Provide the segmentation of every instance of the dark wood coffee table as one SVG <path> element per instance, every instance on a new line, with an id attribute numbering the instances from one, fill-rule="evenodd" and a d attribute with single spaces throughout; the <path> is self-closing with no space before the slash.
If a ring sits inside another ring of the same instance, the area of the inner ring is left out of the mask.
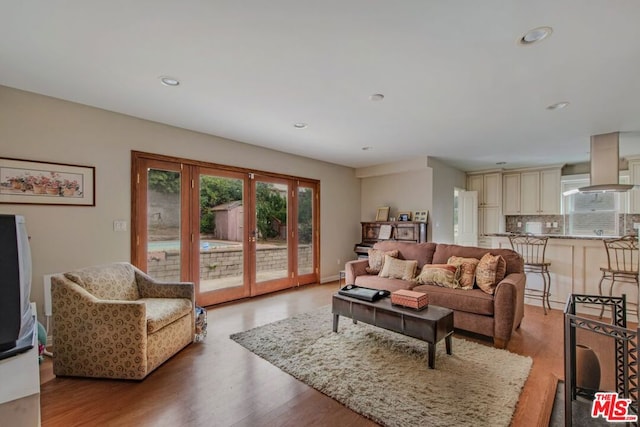
<path id="1" fill-rule="evenodd" d="M 338 294 L 334 294 L 332 300 L 333 326 L 333 333 L 338 331 L 339 316 L 351 318 L 354 324 L 359 321 L 428 342 L 428 362 L 429 368 L 434 369 L 435 363 L 435 346 L 440 340 L 445 339 L 447 354 L 452 355 L 453 314 L 452 310 L 438 306 L 430 305 L 422 310 L 418 311 L 409 308 L 393 305 L 388 297 L 375 302 L 370 302 L 348 297 Z"/>

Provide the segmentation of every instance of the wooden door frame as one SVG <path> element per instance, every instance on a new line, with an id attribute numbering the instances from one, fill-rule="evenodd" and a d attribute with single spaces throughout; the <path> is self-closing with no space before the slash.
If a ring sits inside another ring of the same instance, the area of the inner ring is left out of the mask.
<path id="1" fill-rule="evenodd" d="M 190 270 L 190 278 L 198 278 L 192 281 L 196 284 L 196 294 L 198 305 L 207 306 L 251 296 L 248 274 L 250 270 L 249 257 L 249 232 L 247 224 L 250 210 L 244 208 L 243 217 L 244 227 L 242 236 L 243 258 L 243 286 L 231 287 L 205 293 L 200 293 L 200 257 L 191 257 Z M 199 207 L 200 195 L 200 174 L 235 179 L 243 179 L 243 205 L 249 193 L 249 181 L 248 174 L 239 172 L 208 167 L 201 165 L 190 166 L 193 183 L 191 187 L 193 192 L 190 200 L 191 204 L 190 229 L 199 231 L 193 233 L 193 238 L 191 250 L 199 253 L 200 247 L 200 235 L 199 230 L 200 222 Z"/>
<path id="2" fill-rule="evenodd" d="M 320 184 L 318 180 L 244 168 L 223 165 L 202 161 L 131 150 L 131 263 L 147 272 L 147 261 L 142 252 L 140 245 L 147 241 L 147 219 L 140 213 L 147 201 L 141 199 L 146 192 L 147 178 L 140 164 L 180 165 L 181 182 L 181 280 L 199 283 L 199 272 L 196 267 L 200 259 L 191 256 L 191 252 L 200 239 L 190 239 L 190 235 L 195 226 L 193 222 L 199 219 L 193 210 L 195 202 L 185 203 L 183 199 L 199 200 L 199 194 L 193 195 L 196 188 L 191 186 L 191 179 L 195 181 L 201 168 L 243 174 L 248 177 L 250 174 L 271 179 L 288 181 L 290 188 L 295 194 L 292 199 L 288 194 L 288 215 L 296 221 L 287 221 L 288 238 L 292 243 L 289 247 L 289 276 L 291 271 L 295 272 L 294 276 L 287 287 L 320 282 Z M 313 273 L 301 276 L 297 270 L 298 245 L 297 224 L 297 197 L 300 182 L 314 189 L 313 211 Z M 253 214 L 255 208 L 250 201 L 248 209 L 245 209 L 245 225 L 244 238 L 246 243 L 249 238 L 249 224 L 246 219 Z M 264 290 L 244 296 L 253 296 L 280 289 L 267 286 Z M 247 268 L 248 257 L 244 257 L 245 281 Z M 139 190 L 144 183 L 145 192 Z"/>

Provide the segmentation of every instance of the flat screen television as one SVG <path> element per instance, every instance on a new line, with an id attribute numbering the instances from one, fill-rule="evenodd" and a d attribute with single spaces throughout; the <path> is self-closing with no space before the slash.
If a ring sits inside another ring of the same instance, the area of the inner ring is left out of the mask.
<path id="1" fill-rule="evenodd" d="M 34 319 L 31 309 L 30 300 L 30 295 L 32 275 L 31 254 L 24 216 L 0 214 L 0 360 L 28 350 L 33 347 Z"/>

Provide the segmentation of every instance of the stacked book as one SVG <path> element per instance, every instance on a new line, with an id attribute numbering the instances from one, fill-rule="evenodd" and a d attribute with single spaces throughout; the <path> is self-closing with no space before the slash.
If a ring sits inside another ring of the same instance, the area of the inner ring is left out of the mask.
<path id="1" fill-rule="evenodd" d="M 428 296 L 426 293 L 407 290 L 399 290 L 391 293 L 391 303 L 397 305 L 403 306 L 419 310 L 427 306 L 428 304 Z"/>

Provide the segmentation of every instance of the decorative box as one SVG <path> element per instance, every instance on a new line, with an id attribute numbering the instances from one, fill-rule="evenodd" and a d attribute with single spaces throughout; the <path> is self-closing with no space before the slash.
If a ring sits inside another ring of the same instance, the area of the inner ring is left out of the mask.
<path id="1" fill-rule="evenodd" d="M 391 304 L 399 305 L 419 310 L 427 306 L 428 304 L 428 296 L 426 293 L 407 290 L 399 290 L 391 293 Z"/>

